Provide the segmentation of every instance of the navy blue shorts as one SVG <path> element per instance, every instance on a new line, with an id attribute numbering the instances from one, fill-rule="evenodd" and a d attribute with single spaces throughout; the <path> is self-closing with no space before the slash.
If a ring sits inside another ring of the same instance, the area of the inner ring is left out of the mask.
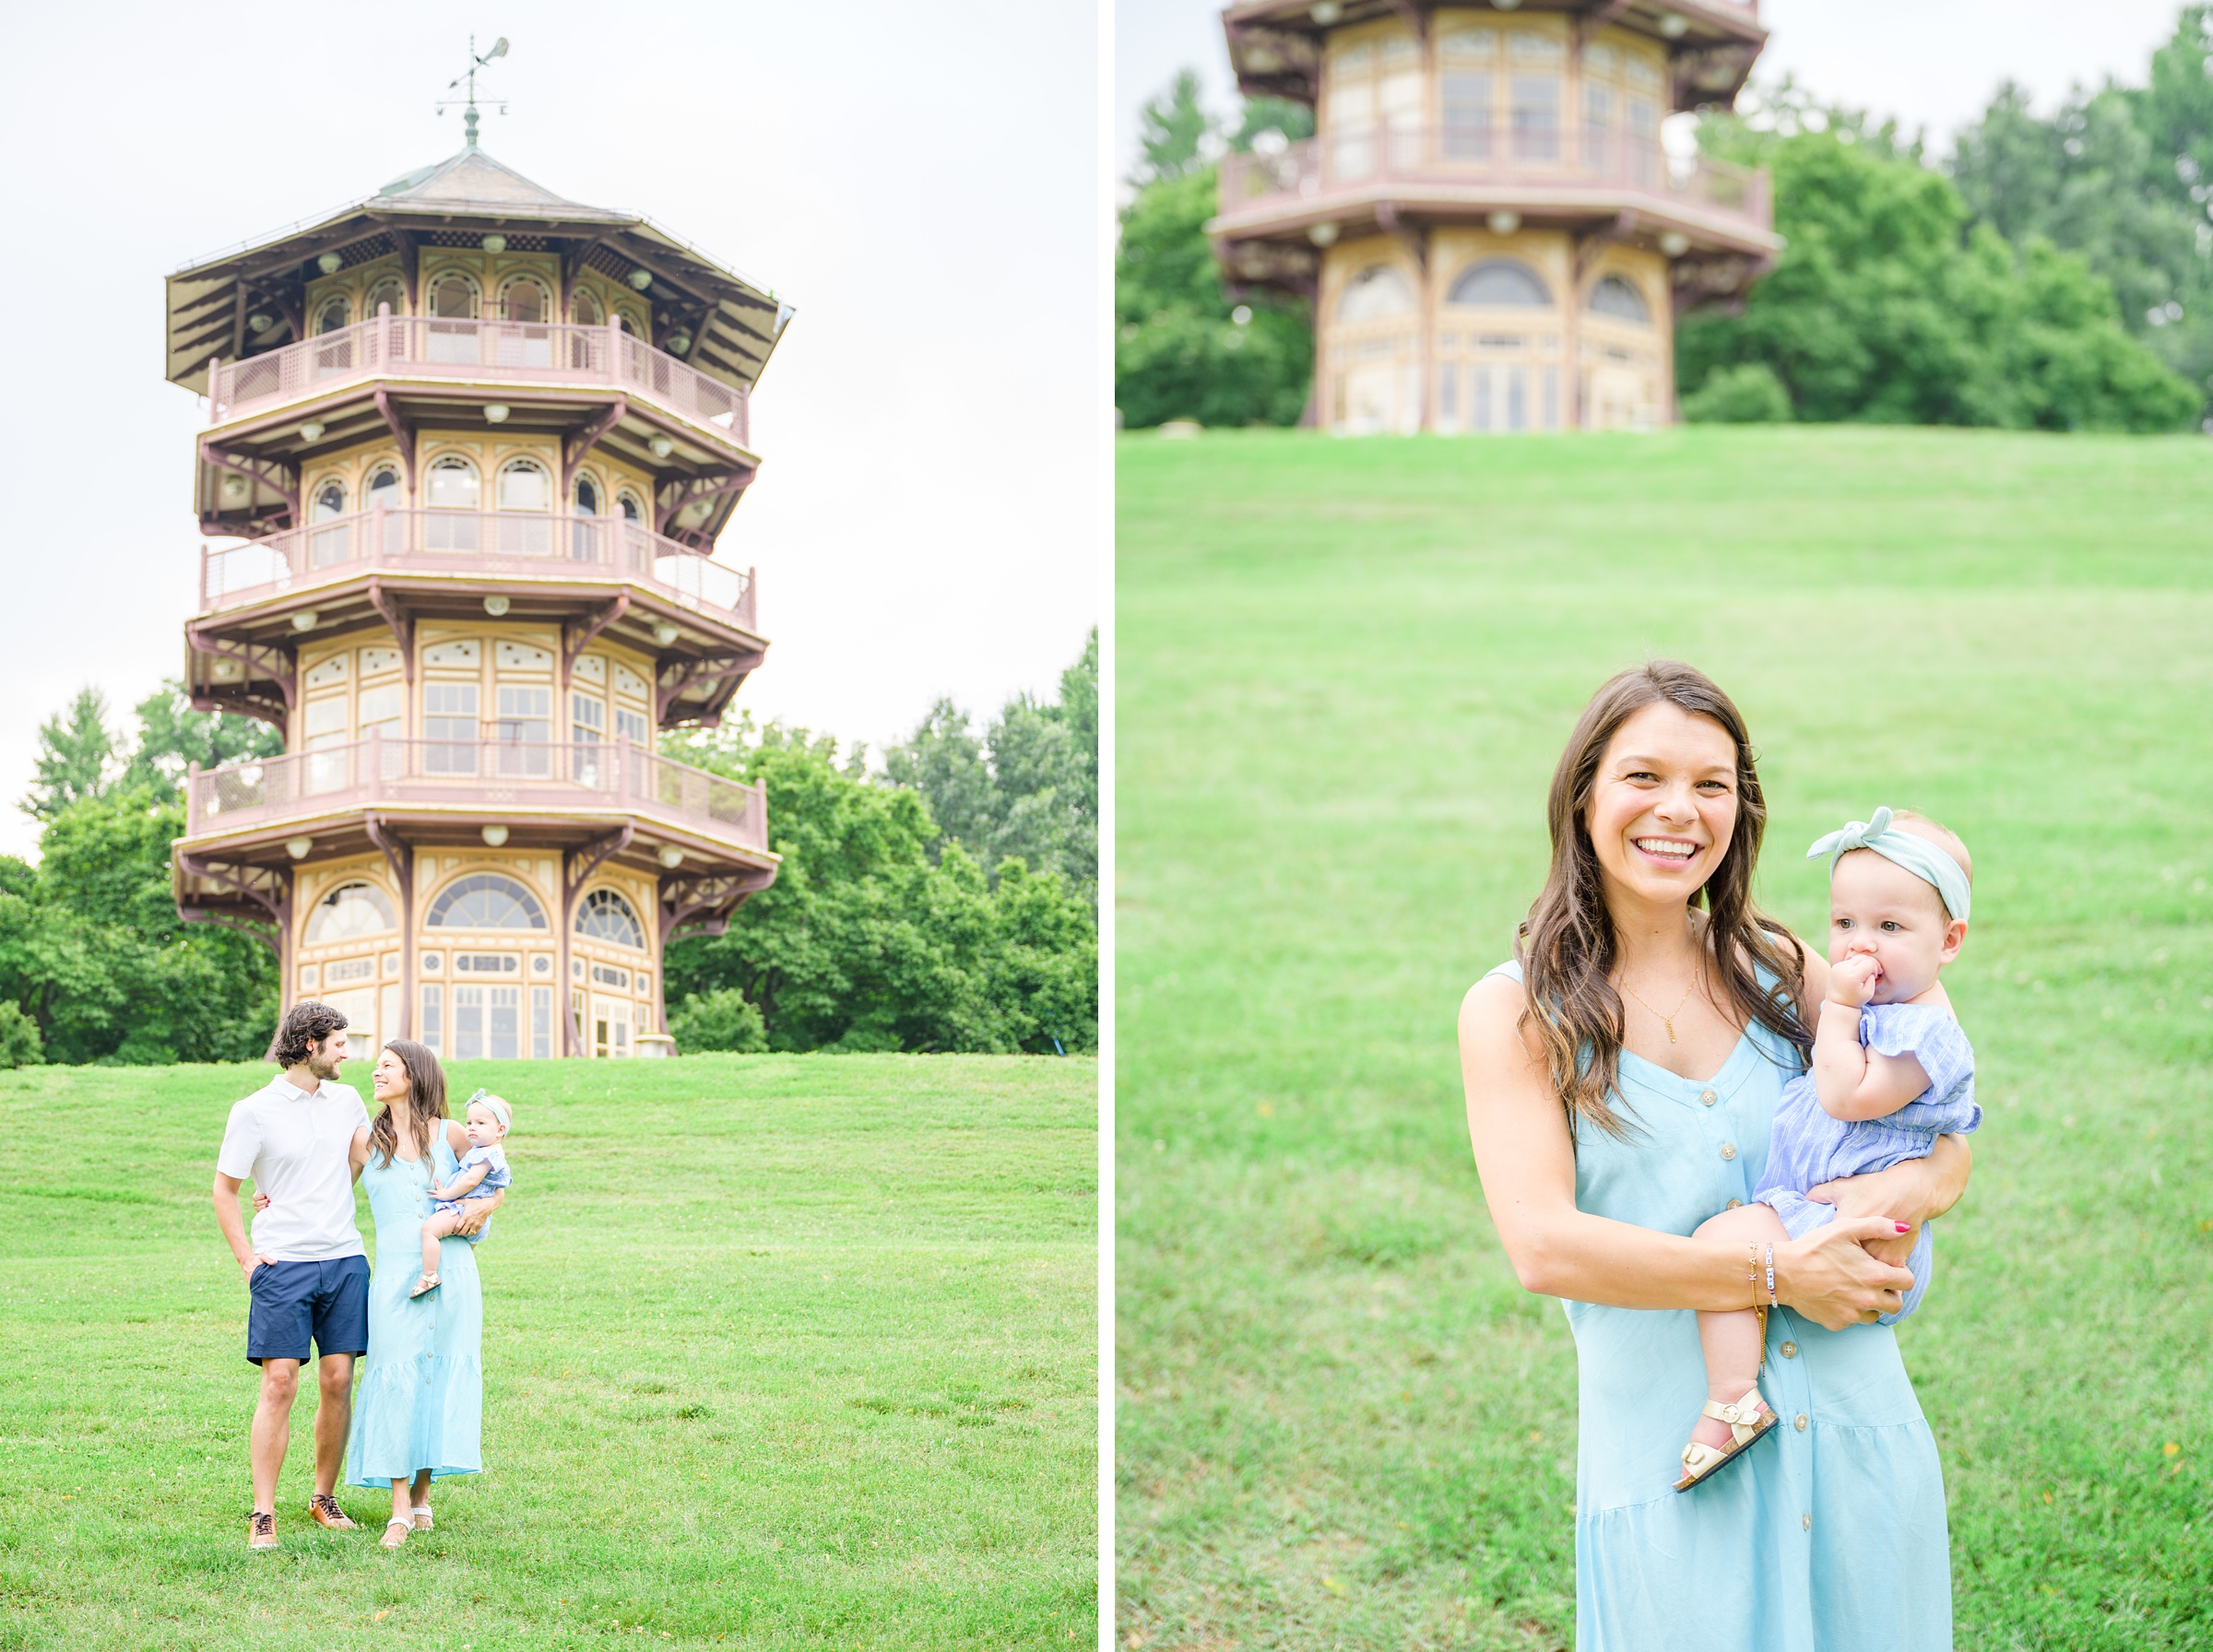
<path id="1" fill-rule="evenodd" d="M 364 1256 L 356 1256 L 319 1261 L 278 1261 L 258 1267 L 250 1277 L 251 1307 L 248 1332 L 247 1360 L 259 1365 L 266 1358 L 309 1361 L 311 1339 L 320 1355 L 366 1353 L 370 1269 Z"/>

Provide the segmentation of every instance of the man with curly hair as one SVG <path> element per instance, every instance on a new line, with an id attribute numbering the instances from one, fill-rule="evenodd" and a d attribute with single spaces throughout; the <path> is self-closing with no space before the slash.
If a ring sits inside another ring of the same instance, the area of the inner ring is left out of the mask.
<path id="1" fill-rule="evenodd" d="M 283 1070 L 266 1087 L 231 1108 L 213 1181 L 217 1222 L 244 1276 L 251 1297 L 246 1357 L 261 1369 L 260 1392 L 251 1431 L 253 1499 L 248 1547 L 276 1549 L 275 1494 L 289 1444 L 292 1403 L 312 1341 L 319 1357 L 314 1489 L 308 1513 L 319 1525 L 335 1529 L 355 1528 L 334 1497 L 350 1420 L 354 1361 L 367 1351 L 369 1268 L 355 1221 L 354 1186 L 365 1160 L 369 1120 L 360 1094 L 337 1081 L 347 1051 L 347 1017 L 328 1006 L 308 1000 L 292 1006 L 278 1029 L 271 1055 Z M 240 1186 L 249 1176 L 269 1202 L 254 1219 L 250 1244 L 240 1209 Z"/>

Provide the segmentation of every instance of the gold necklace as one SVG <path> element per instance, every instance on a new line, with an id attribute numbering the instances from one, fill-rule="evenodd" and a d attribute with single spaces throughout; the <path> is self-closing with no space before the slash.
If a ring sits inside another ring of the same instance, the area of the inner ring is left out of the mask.
<path id="1" fill-rule="evenodd" d="M 1697 986 L 1695 973 L 1692 988 L 1687 989 L 1683 998 L 1672 1012 L 1660 1012 L 1631 987 L 1625 979 L 1620 985 L 1627 992 L 1650 1012 L 1662 1020 L 1670 1044 L 1677 1042 L 1673 1027 L 1673 1015 L 1680 1013 Z"/>

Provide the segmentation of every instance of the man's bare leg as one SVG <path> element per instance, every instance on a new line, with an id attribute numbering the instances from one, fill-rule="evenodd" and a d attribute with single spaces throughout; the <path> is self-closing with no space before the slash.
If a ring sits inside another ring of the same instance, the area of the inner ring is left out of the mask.
<path id="1" fill-rule="evenodd" d="M 324 1355 L 317 1365 L 320 1389 L 315 1422 L 315 1493 L 322 1494 L 334 1493 L 349 1433 L 354 1357 L 350 1352 Z"/>
<path id="2" fill-rule="evenodd" d="M 301 1361 L 273 1358 L 263 1361 L 260 1391 L 250 1434 L 250 1455 L 254 1512 L 274 1515 L 276 1489 L 289 1445 L 291 1409 L 296 1393 Z"/>

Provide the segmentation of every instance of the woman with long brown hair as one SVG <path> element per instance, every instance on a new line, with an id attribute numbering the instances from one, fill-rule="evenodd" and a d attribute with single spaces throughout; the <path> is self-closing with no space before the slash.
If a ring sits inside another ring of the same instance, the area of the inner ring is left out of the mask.
<path id="1" fill-rule="evenodd" d="M 1783 1084 L 1803 1068 L 1828 965 L 1754 905 L 1750 888 L 1767 814 L 1744 718 L 1721 689 L 1689 666 L 1663 660 L 1611 678 L 1585 708 L 1555 773 L 1549 798 L 1552 868 L 1521 930 L 1516 957 L 1470 989 L 1459 1021 L 1471 1138 L 1490 1215 L 1524 1287 L 1565 1299 L 1580 1369 L 1577 1552 L 1579 1652 L 1930 1652 L 1951 1646 L 1944 1495 L 1935 1446 L 1881 1313 L 1897 1311 L 1912 1278 L 1899 1266 L 1922 1223 L 1948 1209 L 1965 1188 L 1969 1155 L 1963 1139 L 1945 1137 L 1930 1158 L 1814 1190 L 1838 1205 L 1838 1221 L 1749 1266 L 1744 1245 L 1689 1237 L 1710 1215 L 1751 1198 Z M 1708 1398 L 1695 1313 L 1768 1305 L 1767 1380 L 1786 1425 L 1726 1473 L 1677 1496 L 1681 1422 Z"/>
<path id="2" fill-rule="evenodd" d="M 382 1541 L 391 1549 L 404 1543 L 409 1531 L 432 1528 L 430 1492 L 433 1479 L 480 1471 L 482 1292 L 467 1235 L 478 1231 L 502 1196 L 467 1202 L 465 1219 L 441 1245 L 440 1289 L 416 1299 L 408 1295 L 421 1261 L 421 1224 L 432 1210 L 428 1189 L 454 1178 L 467 1143 L 460 1126 L 447 1116 L 444 1076 L 433 1053 L 419 1043 L 398 1038 L 385 1044 L 373 1072 L 374 1096 L 382 1105 L 368 1131 L 362 1176 L 376 1226 L 376 1262 L 371 1280 L 367 1362 L 354 1410 L 348 1456 L 348 1483 L 390 1489 L 393 1513 Z"/>

